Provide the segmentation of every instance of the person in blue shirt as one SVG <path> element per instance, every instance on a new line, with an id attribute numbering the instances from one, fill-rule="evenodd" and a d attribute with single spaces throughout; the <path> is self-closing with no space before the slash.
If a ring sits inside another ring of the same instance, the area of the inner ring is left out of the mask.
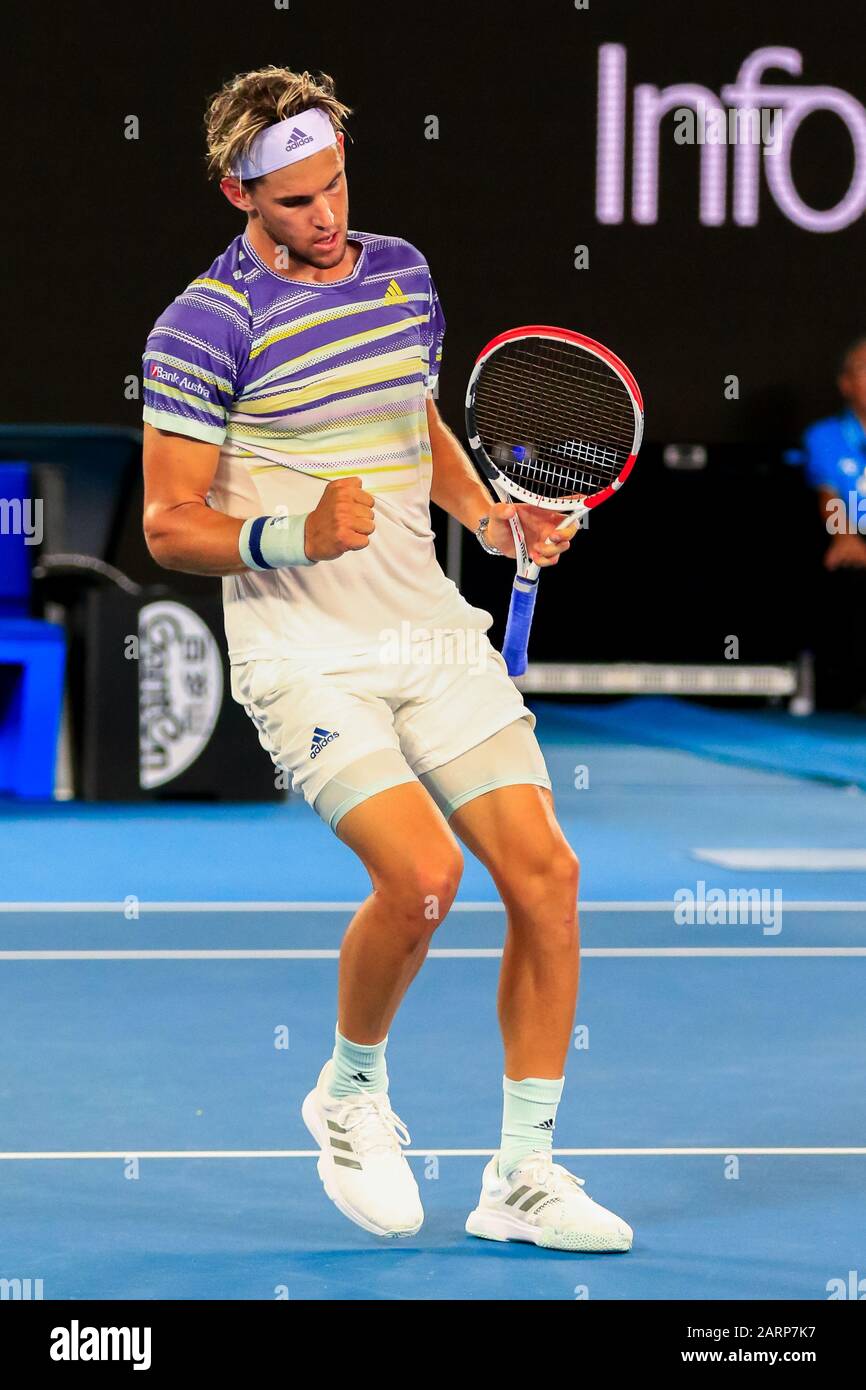
<path id="1" fill-rule="evenodd" d="M 840 363 L 838 386 L 847 406 L 840 414 L 817 421 L 804 432 L 803 441 L 807 482 L 818 491 L 822 517 L 830 539 L 824 557 L 824 566 L 831 571 L 841 568 L 866 568 L 866 336 L 849 345 Z"/>
<path id="2" fill-rule="evenodd" d="M 866 645 L 863 641 L 860 615 L 864 609 L 866 558 L 866 335 L 849 344 L 840 361 L 837 384 L 846 406 L 839 414 L 817 421 L 806 429 L 802 439 L 806 481 L 816 490 L 827 540 L 823 555 L 824 577 L 813 587 L 810 622 L 816 662 L 818 704 L 824 707 L 856 709 L 866 714 Z"/>

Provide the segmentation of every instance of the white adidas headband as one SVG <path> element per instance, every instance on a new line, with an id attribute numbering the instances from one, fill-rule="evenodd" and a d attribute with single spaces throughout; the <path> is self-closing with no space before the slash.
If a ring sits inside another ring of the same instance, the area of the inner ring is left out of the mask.
<path id="1" fill-rule="evenodd" d="M 308 157 L 338 141 L 331 120 L 321 108 L 313 107 L 265 129 L 252 142 L 250 147 L 232 169 L 233 176 L 243 179 L 251 180 Z"/>

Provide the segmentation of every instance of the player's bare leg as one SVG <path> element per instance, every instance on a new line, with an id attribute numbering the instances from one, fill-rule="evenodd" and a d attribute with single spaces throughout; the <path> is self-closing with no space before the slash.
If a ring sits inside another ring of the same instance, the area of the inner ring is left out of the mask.
<path id="1" fill-rule="evenodd" d="M 508 1077 L 561 1077 L 569 1048 L 577 998 L 579 972 L 578 861 L 555 818 L 552 797 L 548 789 L 528 784 L 500 788 L 471 800 L 452 814 L 450 826 L 488 869 L 506 908 L 507 924 L 499 986 L 498 1006 L 505 1051 L 505 1069 Z"/>
<path id="2" fill-rule="evenodd" d="M 362 858 L 374 889 L 350 923 L 341 947 L 338 998 L 339 1031 L 359 1043 L 377 1043 L 385 1036 L 407 989 L 423 962 L 433 933 L 454 901 L 463 868 L 463 856 L 454 835 L 426 791 L 415 782 L 387 789 L 358 804 L 339 821 L 336 834 Z"/>
<path id="3" fill-rule="evenodd" d="M 468 1233 L 498 1241 L 519 1240 L 554 1249 L 599 1252 L 629 1250 L 633 1231 L 621 1218 L 592 1200 L 583 1190 L 583 1181 L 552 1161 L 553 1132 L 575 1012 L 579 973 L 579 941 L 577 912 L 578 862 L 554 816 L 551 792 L 534 784 L 499 788 L 467 802 L 451 816 L 451 826 L 490 871 L 506 907 L 507 929 L 500 979 L 498 1005 L 505 1052 L 503 1129 L 500 1149 L 484 1170 L 480 1200 L 466 1222 Z"/>
<path id="4" fill-rule="evenodd" d="M 417 1184 L 401 1149 L 411 1139 L 405 1126 L 391 1108 L 384 1054 L 388 1030 L 401 1001 L 425 957 L 432 934 L 451 906 L 462 872 L 462 853 L 447 823 L 427 793 L 418 783 L 406 783 L 372 795 L 341 817 L 336 834 L 360 856 L 370 876 L 373 891 L 355 915 L 345 935 L 340 954 L 338 1022 L 334 1056 L 323 1067 L 317 1085 L 305 1099 L 302 1117 L 319 1144 L 318 1172 L 329 1197 L 345 1215 L 368 1231 L 385 1236 L 414 1235 L 424 1219 Z"/>

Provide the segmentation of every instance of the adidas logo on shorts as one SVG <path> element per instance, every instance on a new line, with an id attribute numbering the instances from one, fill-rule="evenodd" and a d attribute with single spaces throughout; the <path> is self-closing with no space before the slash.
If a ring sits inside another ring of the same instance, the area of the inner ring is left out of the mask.
<path id="1" fill-rule="evenodd" d="M 322 749 L 329 743 L 340 736 L 338 732 L 329 731 L 317 726 L 314 730 L 311 744 L 310 757 L 315 758 Z"/>

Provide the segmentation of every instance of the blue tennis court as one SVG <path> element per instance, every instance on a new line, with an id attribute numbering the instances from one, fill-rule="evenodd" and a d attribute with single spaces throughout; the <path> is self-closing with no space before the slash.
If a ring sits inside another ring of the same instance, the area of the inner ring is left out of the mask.
<path id="1" fill-rule="evenodd" d="M 0 1305 L 14 1301 L 12 1362 L 116 1361 L 222 1377 L 284 1351 L 295 1302 L 308 1338 L 314 1303 L 590 1301 L 594 1339 L 641 1373 L 692 1359 L 842 1361 L 839 1317 L 821 1344 L 819 1305 L 866 1300 L 866 323 L 861 289 L 866 198 L 866 102 L 860 12 L 849 0 L 727 0 L 724 21 L 674 2 L 474 5 L 379 2 L 361 24 L 357 2 L 177 5 L 134 26 L 119 4 L 18 8 L 9 35 L 7 357 L 0 434 Z"/>
<path id="2" fill-rule="evenodd" d="M 415 1238 L 381 1242 L 345 1220 L 323 1195 L 299 1105 L 332 1047 L 337 958 L 342 932 L 368 885 L 354 858 L 295 797 L 282 806 L 18 807 L 1 813 L 0 993 L 5 1024 L 0 1205 L 4 1277 L 38 1280 L 47 1299 L 827 1299 L 833 1289 L 856 1287 L 864 1269 L 866 1123 L 862 1018 L 866 981 L 866 857 L 863 852 L 863 792 L 855 781 L 821 781 L 669 745 L 647 727 L 618 735 L 613 716 L 543 705 L 538 726 L 564 827 L 582 862 L 584 970 L 555 1148 L 595 1198 L 623 1214 L 636 1231 L 629 1255 L 576 1255 L 476 1240 L 462 1231 L 500 1127 L 502 1066 L 494 999 L 504 916 L 487 874 L 469 853 L 459 897 L 392 1028 L 388 1052 L 392 1099 L 413 1136 L 409 1152 L 427 1216 Z M 699 882 L 711 890 L 751 892 L 752 920 L 701 921 Z M 693 922 L 676 918 L 685 888 L 695 891 Z M 736 715 L 725 713 L 731 747 L 744 736 Z"/>

